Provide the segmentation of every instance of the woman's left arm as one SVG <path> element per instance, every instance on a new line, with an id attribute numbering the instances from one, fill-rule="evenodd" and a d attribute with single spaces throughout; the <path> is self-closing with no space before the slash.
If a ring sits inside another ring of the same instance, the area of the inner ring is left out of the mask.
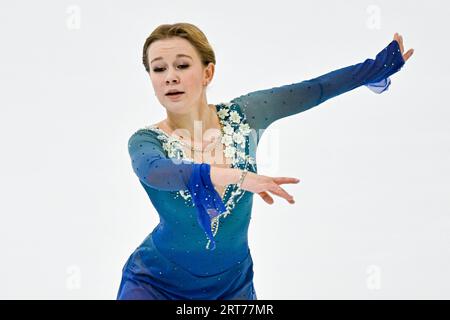
<path id="1" fill-rule="evenodd" d="M 390 76 L 400 70 L 415 50 L 411 49 L 403 55 L 403 38 L 396 33 L 392 42 L 385 48 L 377 54 L 375 59 L 367 59 L 361 63 L 338 69 L 318 77 L 300 82 L 273 88 L 255 91 L 235 98 L 230 101 L 239 105 L 244 113 L 251 128 L 258 130 L 265 129 L 273 122 L 281 118 L 299 113 L 318 105 L 331 98 L 364 85 L 376 93 L 384 92 L 391 83 Z"/>

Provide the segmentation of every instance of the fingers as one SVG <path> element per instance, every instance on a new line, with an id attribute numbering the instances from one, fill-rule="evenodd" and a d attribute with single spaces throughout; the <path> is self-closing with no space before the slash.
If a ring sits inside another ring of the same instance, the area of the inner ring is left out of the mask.
<path id="1" fill-rule="evenodd" d="M 292 204 L 295 203 L 293 196 L 292 196 L 285 191 L 284 189 L 279 186 L 275 184 L 270 187 L 269 187 L 268 191 L 273 193 L 274 194 L 286 199 L 288 202 Z"/>
<path id="2" fill-rule="evenodd" d="M 399 41 L 398 37 L 398 33 L 396 32 L 394 35 L 393 40 Z"/>
<path id="3" fill-rule="evenodd" d="M 405 54 L 403 57 L 406 62 L 409 58 L 410 58 L 414 51 L 414 49 L 409 49 Z"/>
<path id="4" fill-rule="evenodd" d="M 394 35 L 394 40 L 396 40 L 398 42 L 401 53 L 405 62 L 409 59 L 414 52 L 414 49 L 410 49 L 404 54 L 403 55 L 404 50 L 403 37 L 399 34 L 396 32 Z"/>
<path id="5" fill-rule="evenodd" d="M 288 177 L 274 177 L 273 180 L 274 181 L 278 184 L 286 184 L 284 183 L 291 184 L 297 183 L 301 180 L 300 179 Z"/>
<path id="6" fill-rule="evenodd" d="M 266 192 L 264 191 L 259 193 L 258 193 L 266 203 L 271 204 L 275 203 L 274 202 L 273 198 Z"/>
<path id="7" fill-rule="evenodd" d="M 400 50 L 403 55 L 404 50 L 403 39 L 403 38 L 400 34 L 399 36 L 400 42 Z"/>
<path id="8" fill-rule="evenodd" d="M 398 43 L 401 53 L 403 54 L 404 49 L 403 46 L 403 39 L 401 35 L 400 35 L 396 32 L 394 35 L 394 41 L 395 39 Z"/>

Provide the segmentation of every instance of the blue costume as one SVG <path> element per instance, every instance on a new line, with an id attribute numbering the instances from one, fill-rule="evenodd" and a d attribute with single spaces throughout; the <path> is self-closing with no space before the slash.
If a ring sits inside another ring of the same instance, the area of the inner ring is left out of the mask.
<path id="1" fill-rule="evenodd" d="M 253 279 L 253 264 L 247 237 L 253 201 L 253 193 L 239 188 L 236 184 L 227 185 L 223 196 L 218 194 L 211 182 L 210 175 L 210 163 L 196 163 L 186 155 L 179 140 L 154 125 L 137 130 L 129 139 L 128 148 L 133 169 L 159 215 L 161 221 L 129 257 L 122 270 L 122 276 L 117 299 L 138 299 L 257 300 Z M 378 53 L 375 59 L 367 59 L 361 63 L 338 69 L 313 79 L 269 89 L 252 92 L 215 106 L 222 129 L 225 156 L 233 161 L 230 167 L 242 169 L 257 173 L 256 150 L 263 131 L 276 120 L 305 111 L 333 97 L 363 85 L 376 93 L 384 92 L 392 84 L 389 76 L 400 70 L 405 63 L 397 41 L 393 40 L 388 46 Z"/>

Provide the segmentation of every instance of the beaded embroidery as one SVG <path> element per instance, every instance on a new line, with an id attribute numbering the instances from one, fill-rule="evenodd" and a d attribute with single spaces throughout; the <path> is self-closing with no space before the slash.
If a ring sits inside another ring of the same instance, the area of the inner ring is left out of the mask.
<path id="1" fill-rule="evenodd" d="M 245 168 L 250 171 L 256 172 L 256 163 L 254 158 L 246 154 L 246 148 L 249 144 L 249 136 L 251 129 L 244 114 L 240 110 L 236 104 L 228 102 L 218 104 L 219 108 L 217 112 L 222 128 L 222 137 L 221 142 L 227 147 L 223 150 L 225 157 L 232 159 L 231 168 L 238 168 L 242 170 Z M 143 128 L 158 133 L 157 137 L 162 143 L 163 148 L 166 152 L 169 158 L 188 160 L 194 162 L 194 160 L 186 155 L 180 140 L 173 136 L 169 136 L 166 132 L 154 125 L 150 125 Z M 235 184 L 229 184 L 226 188 L 221 198 L 225 202 L 227 194 L 231 191 L 231 195 L 225 204 L 226 211 L 213 218 L 211 221 L 213 235 L 215 236 L 218 232 L 219 222 L 221 217 L 226 218 L 244 194 L 246 190 L 243 190 Z M 185 204 L 192 207 L 196 205 L 192 201 L 189 190 L 185 190 L 173 191 L 175 200 L 180 196 L 185 200 Z M 209 249 L 210 239 L 205 247 Z"/>

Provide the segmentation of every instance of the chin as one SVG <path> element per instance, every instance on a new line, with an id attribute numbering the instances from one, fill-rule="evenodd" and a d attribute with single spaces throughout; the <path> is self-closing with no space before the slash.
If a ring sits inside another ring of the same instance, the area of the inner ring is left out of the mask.
<path id="1" fill-rule="evenodd" d="M 185 101 L 164 101 L 164 103 L 162 103 L 165 109 L 173 113 L 180 114 L 185 114 L 190 112 L 190 109 Z"/>

